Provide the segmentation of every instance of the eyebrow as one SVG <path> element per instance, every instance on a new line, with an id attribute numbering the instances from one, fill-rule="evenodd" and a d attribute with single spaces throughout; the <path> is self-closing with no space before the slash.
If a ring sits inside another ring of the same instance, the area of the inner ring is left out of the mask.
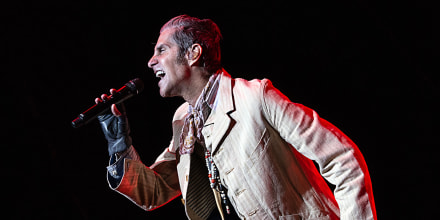
<path id="1" fill-rule="evenodd" d="M 155 50 L 157 50 L 164 47 L 169 47 L 169 46 L 163 43 L 162 43 L 158 45 L 156 43 L 155 48 Z"/>

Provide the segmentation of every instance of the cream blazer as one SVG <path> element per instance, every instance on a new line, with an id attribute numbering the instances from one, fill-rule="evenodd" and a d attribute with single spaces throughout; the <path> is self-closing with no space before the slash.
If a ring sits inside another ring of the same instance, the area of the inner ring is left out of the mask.
<path id="1" fill-rule="evenodd" d="M 292 102 L 278 90 L 267 79 L 249 81 L 242 79 L 232 79 L 228 73 L 224 72 L 221 77 L 218 93 L 218 103 L 204 124 L 203 133 L 207 147 L 212 149 L 213 158 L 219 170 L 222 181 L 228 189 L 228 197 L 239 216 L 243 219 L 343 219 L 347 220 L 376 219 L 376 214 L 370 178 L 365 161 L 357 146 L 337 128 L 318 116 L 316 112 L 302 105 Z M 176 110 L 173 120 L 173 137 L 170 144 L 151 167 L 142 165 L 133 147 L 123 163 L 124 173 L 121 182 L 111 187 L 125 196 L 145 210 L 152 210 L 181 195 L 184 202 L 188 183 L 190 155 L 178 156 L 178 146 L 184 120 L 188 110 L 188 103 L 185 103 Z M 323 177 L 330 183 L 336 186 L 332 193 Z M 191 213 L 187 212 L 188 219 L 193 219 Z M 313 161 L 318 165 L 318 170 Z"/>

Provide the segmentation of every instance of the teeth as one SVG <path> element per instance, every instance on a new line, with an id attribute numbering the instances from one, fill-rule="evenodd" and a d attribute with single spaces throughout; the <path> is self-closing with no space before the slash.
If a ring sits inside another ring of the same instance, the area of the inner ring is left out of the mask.
<path id="1" fill-rule="evenodd" d="M 160 78 L 165 76 L 165 72 L 161 70 L 160 70 L 156 72 L 156 77 Z"/>

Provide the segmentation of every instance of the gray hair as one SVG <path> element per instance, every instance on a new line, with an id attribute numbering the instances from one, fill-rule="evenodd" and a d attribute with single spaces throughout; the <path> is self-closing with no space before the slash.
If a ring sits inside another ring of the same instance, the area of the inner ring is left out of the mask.
<path id="1" fill-rule="evenodd" d="M 191 47 L 194 44 L 200 44 L 202 48 L 202 54 L 200 60 L 201 65 L 205 67 L 208 72 L 212 74 L 218 71 L 222 68 L 221 63 L 221 54 L 220 41 L 222 37 L 221 33 L 216 23 L 215 23 L 210 19 L 200 19 L 186 15 L 181 15 L 171 19 L 161 27 L 160 33 L 169 28 L 174 28 L 175 30 L 172 36 L 175 42 L 178 44 L 179 48 L 178 60 L 183 61 L 186 53 Z"/>

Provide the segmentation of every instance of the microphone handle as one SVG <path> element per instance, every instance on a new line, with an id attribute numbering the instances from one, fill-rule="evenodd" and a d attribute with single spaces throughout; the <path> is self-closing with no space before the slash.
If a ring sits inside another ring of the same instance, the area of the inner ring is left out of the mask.
<path id="1" fill-rule="evenodd" d="M 114 104 L 118 104 L 133 96 L 134 95 L 127 86 L 124 85 L 106 100 L 103 100 L 103 102 L 98 103 L 94 105 L 82 113 L 75 119 L 71 122 L 74 128 L 78 128 L 82 126 L 87 124 L 94 119 L 99 115 L 101 115 L 110 109 L 111 105 Z"/>

